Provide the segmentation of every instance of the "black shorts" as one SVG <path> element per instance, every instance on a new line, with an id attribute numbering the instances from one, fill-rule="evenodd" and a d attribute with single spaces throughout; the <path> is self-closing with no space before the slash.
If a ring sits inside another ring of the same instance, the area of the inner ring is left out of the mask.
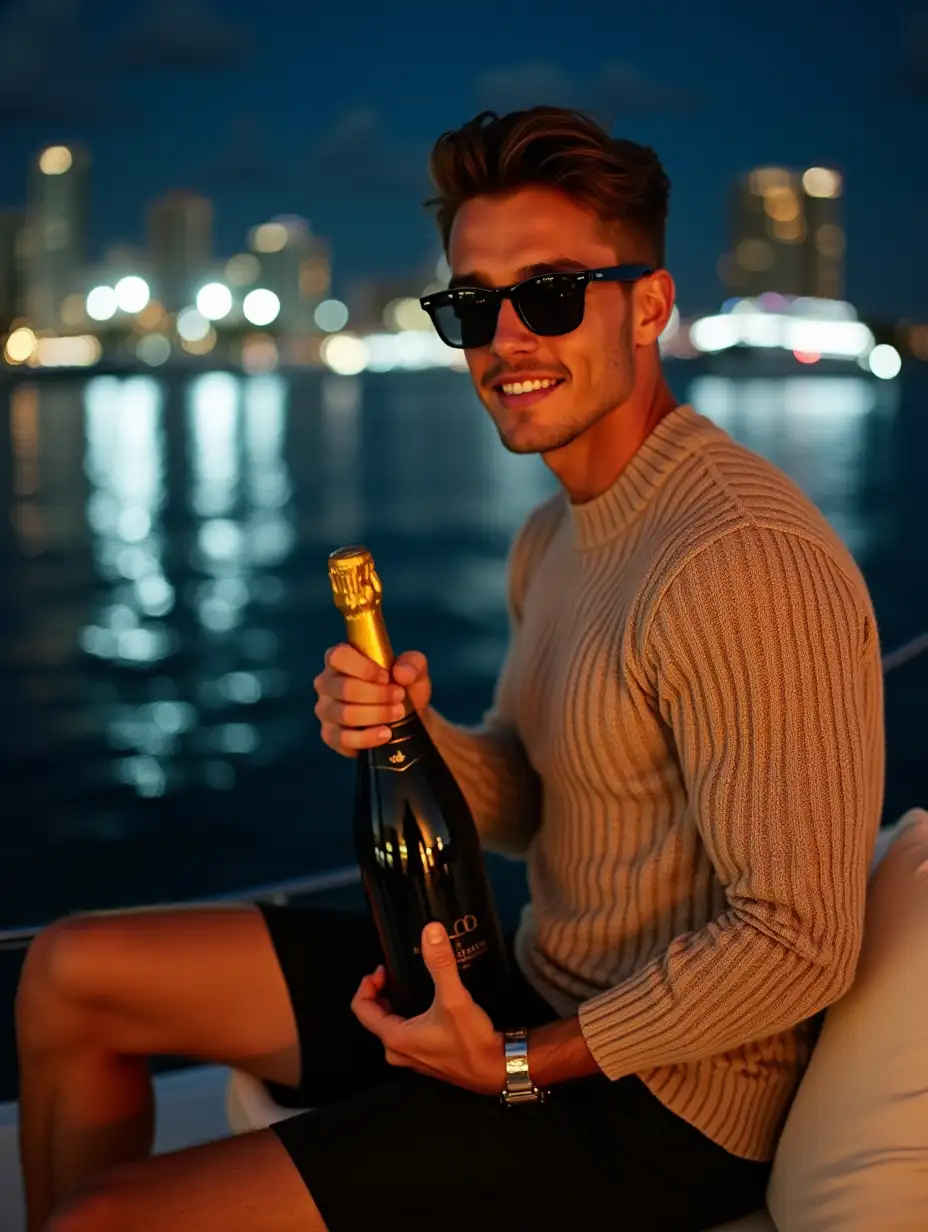
<path id="1" fill-rule="evenodd" d="M 289 990 L 299 1032 L 302 1072 L 298 1089 L 266 1084 L 274 1099 L 290 1107 L 311 1108 L 271 1127 L 298 1168 L 330 1232 L 569 1232 L 586 1224 L 607 1226 L 619 1232 L 697 1232 L 762 1206 L 771 1165 L 735 1157 L 670 1111 L 633 1075 L 614 1082 L 600 1075 L 557 1085 L 548 1102 L 505 1108 L 496 1097 L 486 1097 L 386 1064 L 381 1043 L 356 1021 L 349 1004 L 361 980 L 382 961 L 376 934 L 367 916 L 260 904 Z M 512 1022 L 534 1027 L 558 1018 L 554 1010 L 528 985 L 513 963 Z"/>

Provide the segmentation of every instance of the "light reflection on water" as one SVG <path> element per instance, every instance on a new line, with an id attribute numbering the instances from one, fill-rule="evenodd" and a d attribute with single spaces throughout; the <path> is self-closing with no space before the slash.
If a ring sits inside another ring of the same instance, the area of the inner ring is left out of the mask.
<path id="1" fill-rule="evenodd" d="M 63 910 L 212 892 L 302 872 L 350 857 L 350 767 L 320 746 L 311 685 L 325 647 L 342 634 L 328 591 L 325 554 L 338 544 L 362 539 L 374 549 L 384 582 L 387 614 L 397 647 L 418 646 L 431 656 L 438 704 L 454 717 L 475 720 L 486 701 L 506 638 L 504 569 L 509 540 L 529 509 L 555 488 L 539 460 L 513 457 L 501 448 L 465 377 L 453 373 L 288 379 L 275 373 L 244 378 L 216 372 L 173 384 L 148 376 L 20 384 L 0 409 L 0 501 L 7 512 L 0 533 L 0 673 L 12 721 L 0 737 L 0 765 L 6 782 L 1 886 L 7 922 L 45 917 Z M 672 371 L 680 395 L 782 468 L 816 501 L 865 567 L 890 641 L 928 626 L 928 590 L 889 567 L 918 492 L 899 440 L 926 433 L 912 394 L 854 376 L 735 380 Z"/>

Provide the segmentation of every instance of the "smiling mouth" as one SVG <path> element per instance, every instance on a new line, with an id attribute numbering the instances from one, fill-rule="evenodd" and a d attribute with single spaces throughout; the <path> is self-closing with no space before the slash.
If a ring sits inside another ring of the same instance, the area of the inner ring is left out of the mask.
<path id="1" fill-rule="evenodd" d="M 508 397 L 525 395 L 529 393 L 552 389 L 563 383 L 562 379 L 546 379 L 528 380 L 517 382 L 507 382 L 499 384 L 493 386 L 495 392 L 504 394 Z"/>

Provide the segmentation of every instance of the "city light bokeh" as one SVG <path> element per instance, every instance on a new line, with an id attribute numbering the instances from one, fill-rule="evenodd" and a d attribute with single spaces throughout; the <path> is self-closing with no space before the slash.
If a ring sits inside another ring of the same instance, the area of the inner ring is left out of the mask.
<path id="1" fill-rule="evenodd" d="M 331 248 L 303 216 L 280 215 L 251 226 L 245 250 L 218 258 L 213 250 L 214 203 L 195 192 L 173 188 L 151 203 L 147 213 L 147 244 L 143 250 L 110 249 L 99 262 L 90 259 L 88 248 L 90 155 L 84 147 L 58 144 L 39 150 L 31 172 L 29 198 L 18 225 L 0 230 L 0 287 L 12 288 L 0 309 L 3 363 L 11 367 L 103 366 L 113 372 L 168 365 L 229 366 L 245 371 L 326 368 L 338 374 L 430 368 L 466 369 L 464 357 L 439 342 L 418 297 L 446 285 L 450 272 L 444 255 L 401 278 L 367 280 L 350 303 L 332 295 Z M 842 173 L 824 164 L 797 169 L 768 164 L 748 171 L 731 186 L 728 250 L 717 263 L 724 301 L 718 313 L 686 317 L 677 308 L 659 343 L 666 358 L 714 362 L 728 352 L 747 350 L 794 367 L 851 363 L 874 378 L 893 379 L 901 370 L 904 352 L 918 359 L 928 355 L 916 322 L 890 333 L 865 321 L 844 297 L 847 244 L 842 211 L 848 189 Z"/>
<path id="2" fill-rule="evenodd" d="M 263 288 L 257 288 L 246 295 L 242 305 L 243 312 L 247 320 L 253 325 L 262 326 L 268 325 L 278 317 L 281 307 L 280 299 L 273 291 Z"/>
<path id="3" fill-rule="evenodd" d="M 150 298 L 149 286 L 145 280 L 137 275 L 127 275 L 119 280 L 113 289 L 117 308 L 128 314 L 137 314 L 142 312 L 148 303 Z"/>
<path id="4" fill-rule="evenodd" d="M 210 321 L 222 320 L 232 311 L 233 303 L 233 297 L 229 288 L 220 282 L 211 282 L 201 288 L 196 297 L 196 306 L 198 311 Z"/>

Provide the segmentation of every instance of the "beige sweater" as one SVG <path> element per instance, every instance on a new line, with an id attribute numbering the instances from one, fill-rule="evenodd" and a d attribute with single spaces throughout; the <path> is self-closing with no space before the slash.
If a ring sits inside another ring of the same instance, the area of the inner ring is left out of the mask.
<path id="1" fill-rule="evenodd" d="M 811 1049 L 811 1016 L 838 998 L 852 981 L 861 939 L 867 871 L 881 812 L 884 777 L 883 699 L 878 632 L 867 588 L 849 552 L 818 511 L 788 478 L 689 407 L 680 406 L 660 423 L 606 494 L 577 507 L 560 494 L 533 511 L 516 539 L 510 562 L 511 641 L 491 709 L 478 729 L 459 727 L 431 711 L 428 727 L 468 798 L 486 847 L 528 859 L 530 896 L 517 936 L 517 958 L 526 977 L 564 1018 L 578 1012 L 583 1034 L 599 1066 L 613 1080 L 635 1072 L 665 1105 L 737 1156 L 768 1160 Z"/>

